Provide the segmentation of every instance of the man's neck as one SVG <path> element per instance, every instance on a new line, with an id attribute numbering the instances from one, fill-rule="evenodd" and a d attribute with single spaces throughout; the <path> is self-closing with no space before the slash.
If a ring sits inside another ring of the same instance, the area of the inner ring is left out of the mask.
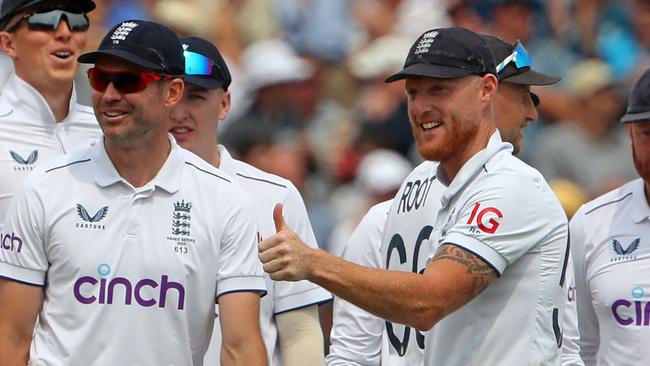
<path id="1" fill-rule="evenodd" d="M 486 148 L 490 139 L 496 128 L 486 129 L 488 128 L 481 128 L 478 132 L 474 139 L 473 139 L 466 144 L 466 148 L 460 153 L 440 163 L 441 167 L 445 173 L 448 183 L 451 183 L 462 168 L 472 157 L 482 150 Z"/>
<path id="2" fill-rule="evenodd" d="M 144 186 L 156 177 L 167 159 L 171 151 L 171 145 L 168 139 L 163 142 L 153 143 L 148 143 L 144 141 L 140 141 L 132 143 L 116 143 L 105 139 L 104 144 L 108 155 L 120 176 L 136 188 Z"/>
<path id="3" fill-rule="evenodd" d="M 50 107 L 54 115 L 56 123 L 62 122 L 68 115 L 69 113 L 70 100 L 72 95 L 72 84 L 70 84 L 67 89 L 64 88 L 57 91 L 49 90 L 39 90 L 39 91 Z"/>

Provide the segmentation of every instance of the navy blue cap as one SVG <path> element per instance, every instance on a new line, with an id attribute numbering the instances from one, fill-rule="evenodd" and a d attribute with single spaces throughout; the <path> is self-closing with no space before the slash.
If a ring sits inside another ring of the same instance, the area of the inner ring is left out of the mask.
<path id="1" fill-rule="evenodd" d="M 56 8 L 60 7 L 71 8 L 76 8 L 86 13 L 92 11 L 96 6 L 93 0 L 62 1 L 59 2 L 51 0 L 0 0 L 2 3 L 0 10 L 0 29 L 4 29 L 11 17 L 17 14 L 24 9 L 33 6 L 38 9 L 37 5 L 42 4 L 44 8 Z"/>
<path id="2" fill-rule="evenodd" d="M 206 89 L 214 89 L 221 88 L 227 90 L 232 81 L 231 75 L 225 61 L 217 47 L 207 40 L 197 37 L 189 37 L 180 39 L 185 52 L 193 52 L 206 57 L 212 63 L 210 74 L 199 75 L 188 73 L 187 68 L 184 79 L 186 83 L 193 84 Z"/>
<path id="3" fill-rule="evenodd" d="M 489 73 L 496 75 L 496 68 L 494 56 L 483 39 L 477 34 L 467 29 L 456 27 L 434 29 L 430 30 L 421 35 L 412 46 L 407 56 L 403 69 L 385 80 L 387 83 L 406 78 L 408 76 L 421 76 L 437 78 L 455 78 L 471 74 L 482 75 Z"/>
<path id="4" fill-rule="evenodd" d="M 98 56 L 103 55 L 110 55 L 127 61 L 140 66 L 146 69 L 169 75 L 182 76 L 185 70 L 185 65 L 182 45 L 175 33 L 165 26 L 157 23 L 141 20 L 128 20 L 121 23 L 111 29 L 101 42 L 97 51 L 83 54 L 77 59 L 81 63 L 95 63 Z"/>
<path id="5" fill-rule="evenodd" d="M 650 122 L 650 69 L 647 69 L 641 77 L 635 84 L 628 97 L 628 105 L 626 113 L 621 119 L 621 122 L 625 123 L 640 122 Z"/>

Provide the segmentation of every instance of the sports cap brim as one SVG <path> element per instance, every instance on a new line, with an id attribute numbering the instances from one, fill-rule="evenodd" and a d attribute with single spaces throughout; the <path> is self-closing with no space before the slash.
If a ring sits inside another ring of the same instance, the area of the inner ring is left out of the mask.
<path id="1" fill-rule="evenodd" d="M 649 121 L 650 123 L 650 112 L 642 112 L 640 113 L 630 113 L 626 114 L 622 117 L 620 121 L 623 123 L 630 123 L 634 122 Z"/>
<path id="2" fill-rule="evenodd" d="M 116 57 L 127 61 L 142 67 L 149 70 L 158 71 L 165 71 L 161 66 L 147 60 L 128 51 L 121 49 L 107 49 L 87 53 L 83 54 L 78 57 L 78 62 L 86 64 L 92 64 L 96 63 L 97 58 L 101 55 L 106 55 Z"/>
<path id="3" fill-rule="evenodd" d="M 530 69 L 524 72 L 516 74 L 512 76 L 500 79 L 501 82 L 505 82 L 514 84 L 527 85 L 534 85 L 538 86 L 551 85 L 557 83 L 562 78 L 552 76 Z"/>
<path id="4" fill-rule="evenodd" d="M 473 71 L 457 67 L 432 64 L 417 63 L 406 67 L 400 71 L 392 75 L 385 79 L 385 84 L 399 80 L 404 79 L 408 76 L 420 76 L 447 79 L 460 77 L 475 73 Z"/>

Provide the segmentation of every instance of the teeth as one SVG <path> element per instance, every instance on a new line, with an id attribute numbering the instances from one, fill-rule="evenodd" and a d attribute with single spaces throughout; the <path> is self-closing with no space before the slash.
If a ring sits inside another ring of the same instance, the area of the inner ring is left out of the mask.
<path id="1" fill-rule="evenodd" d="M 427 122 L 429 123 L 423 123 L 422 126 L 424 130 L 428 130 L 440 126 L 441 123 L 431 122 Z"/>
<path id="2" fill-rule="evenodd" d="M 110 117 L 116 117 L 120 116 L 124 114 L 123 112 L 105 112 L 106 115 Z"/>
<path id="3" fill-rule="evenodd" d="M 70 56 L 71 54 L 70 52 L 66 52 L 62 51 L 63 52 L 55 52 L 55 55 L 58 57 L 62 58 L 66 58 Z"/>
<path id="4" fill-rule="evenodd" d="M 170 130 L 174 133 L 186 133 L 190 132 L 190 129 L 186 127 L 175 127 Z"/>

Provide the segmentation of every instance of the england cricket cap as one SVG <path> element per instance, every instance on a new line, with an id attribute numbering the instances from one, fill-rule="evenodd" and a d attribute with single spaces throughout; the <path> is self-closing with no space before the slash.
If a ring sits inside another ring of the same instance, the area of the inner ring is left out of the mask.
<path id="1" fill-rule="evenodd" d="M 628 105 L 626 114 L 621 118 L 621 122 L 625 123 L 650 121 L 650 70 L 648 68 L 634 86 L 628 97 Z"/>
<path id="2" fill-rule="evenodd" d="M 0 29 L 4 29 L 11 17 L 17 14 L 24 9 L 31 7 L 35 10 L 40 9 L 40 5 L 42 5 L 43 9 L 62 8 L 77 8 L 85 13 L 92 11 L 96 6 L 93 0 L 62 1 L 44 0 L 0 0 L 1 4 L 0 11 Z"/>
<path id="3" fill-rule="evenodd" d="M 503 68 L 498 72 L 497 76 L 500 82 L 506 82 L 514 84 L 527 85 L 535 85 L 539 86 L 555 84 L 561 80 L 561 78 L 545 74 L 532 69 L 532 62 L 527 62 L 528 66 L 518 67 L 517 62 L 507 62 Z M 496 37 L 487 35 L 481 35 L 492 52 L 497 63 L 498 64 L 509 58 L 513 58 L 512 56 L 518 44 L 512 45 Z M 531 59 L 522 44 L 521 50 L 527 53 L 524 57 Z"/>
<path id="4" fill-rule="evenodd" d="M 103 55 L 110 55 L 127 61 L 147 69 L 169 75 L 180 76 L 184 74 L 185 65 L 182 45 L 175 33 L 165 26 L 157 23 L 141 20 L 129 20 L 120 23 L 108 32 L 100 44 L 97 51 L 92 52 L 81 55 L 77 60 L 81 63 L 95 63 L 98 56 Z"/>
<path id="5" fill-rule="evenodd" d="M 477 34 L 467 29 L 456 27 L 442 28 L 429 30 L 420 36 L 411 47 L 402 70 L 387 78 L 386 83 L 404 79 L 408 76 L 420 76 L 436 78 L 456 78 L 472 74 L 481 75 L 489 73 L 497 75 L 494 56 L 483 39 Z"/>
<path id="6" fill-rule="evenodd" d="M 205 89 L 214 89 L 221 88 L 227 90 L 232 80 L 229 70 L 218 48 L 208 41 L 198 37 L 181 38 L 185 59 L 185 82 L 196 85 Z"/>

